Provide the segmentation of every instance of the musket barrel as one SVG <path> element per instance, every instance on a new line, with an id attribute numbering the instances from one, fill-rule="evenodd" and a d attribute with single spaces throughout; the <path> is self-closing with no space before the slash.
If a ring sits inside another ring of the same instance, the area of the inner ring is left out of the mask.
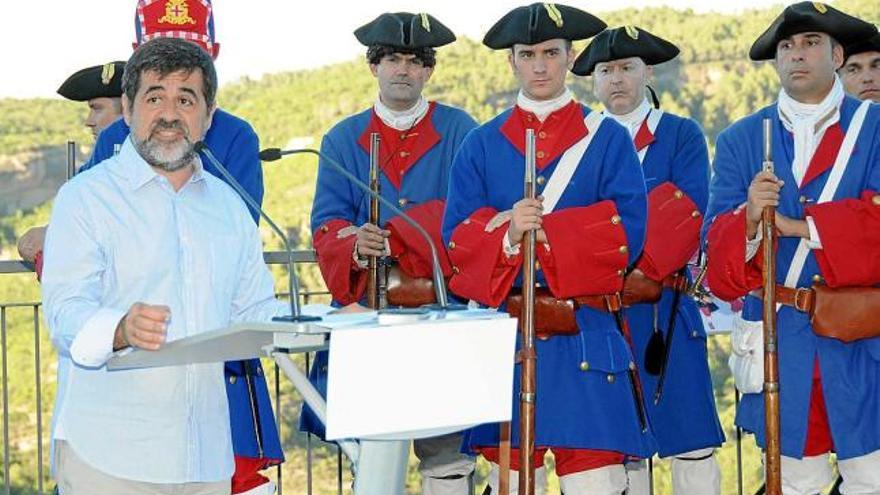
<path id="1" fill-rule="evenodd" d="M 764 387 L 766 443 L 765 447 L 766 459 L 766 495 L 781 495 L 781 469 L 779 392 L 778 349 L 776 319 L 776 261 L 774 249 L 776 231 L 775 226 L 775 206 L 766 206 L 762 212 L 763 256 L 763 322 L 764 344 Z M 770 118 L 763 121 L 763 150 L 764 158 L 762 169 L 771 173 L 775 170 L 772 158 L 772 130 Z"/>
<path id="2" fill-rule="evenodd" d="M 523 495 L 533 495 L 535 491 L 535 466 L 532 461 L 535 445 L 536 355 L 534 347 L 535 334 L 534 321 L 535 281 L 536 276 L 535 243 L 535 230 L 530 230 L 525 233 L 523 240 L 523 254 L 524 258 L 522 286 L 523 294 L 523 303 L 520 321 L 522 339 L 521 356 L 520 429 L 520 462 L 519 493 Z M 535 187 L 536 167 L 535 133 L 533 129 L 527 129 L 525 143 L 524 197 L 532 199 L 536 197 Z"/>
<path id="3" fill-rule="evenodd" d="M 377 256 L 369 256 L 368 263 L 367 303 L 370 308 L 375 309 L 379 309 L 380 303 L 379 290 L 379 260 Z M 370 154 L 369 185 L 372 191 L 376 193 L 380 193 L 379 175 L 379 157 L 380 135 L 377 131 L 370 134 Z M 378 226 L 380 221 L 379 214 L 379 202 L 377 198 L 371 196 L 370 200 L 369 223 Z"/>

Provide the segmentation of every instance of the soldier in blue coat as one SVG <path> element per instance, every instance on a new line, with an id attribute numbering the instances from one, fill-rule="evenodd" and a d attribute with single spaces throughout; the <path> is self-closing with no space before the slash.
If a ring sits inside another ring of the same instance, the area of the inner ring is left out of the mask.
<path id="1" fill-rule="evenodd" d="M 259 359 L 246 361 L 227 362 L 225 368 L 226 387 L 229 403 L 236 467 L 232 482 L 232 494 L 259 495 L 274 493 L 274 483 L 257 472 L 284 461 L 284 457 L 263 369 Z M 214 113 L 212 123 L 204 138 L 205 144 L 257 203 L 261 203 L 264 191 L 258 138 L 252 127 L 244 120 L 218 108 Z M 219 53 L 219 43 L 215 43 L 212 10 L 209 1 L 190 1 L 187 15 L 194 23 L 172 24 L 165 11 L 165 1 L 139 0 L 135 18 L 136 46 L 155 37 L 178 36 L 183 30 L 191 35 L 190 39 L 214 57 Z M 119 119 L 100 133 L 91 158 L 80 170 L 86 170 L 112 156 L 129 135 L 129 129 L 124 120 Z M 208 159 L 202 159 L 205 170 L 225 181 L 221 174 Z M 254 220 L 258 222 L 259 212 L 250 210 Z"/>
<path id="2" fill-rule="evenodd" d="M 709 265 L 708 282 L 714 293 L 725 300 L 746 296 L 742 317 L 732 334 L 734 380 L 744 394 L 737 410 L 736 424 L 754 434 L 760 447 L 766 444 L 763 393 L 762 299 L 759 290 L 762 284 L 761 213 L 765 206 L 776 206 L 776 282 L 782 487 L 785 494 L 813 494 L 821 492 L 833 477 L 828 454 L 835 451 L 844 494 L 880 493 L 880 338 L 867 334 L 856 340 L 831 338 L 816 322 L 827 320 L 833 329 L 848 327 L 838 321 L 861 307 L 870 315 L 878 315 L 880 308 L 864 301 L 880 286 L 880 108 L 847 96 L 835 71 L 844 61 L 843 45 L 872 36 L 877 28 L 820 2 L 803 2 L 787 7 L 751 47 L 752 60 L 773 60 L 782 88 L 776 102 L 734 123 L 719 135 L 705 226 Z M 762 125 L 765 118 L 771 120 L 773 172 L 763 171 Z M 831 309 L 820 304 L 819 292 L 837 297 Z M 864 321 L 853 328 L 876 329 L 877 322 Z M 850 296 L 855 289 L 861 294 L 854 305 Z"/>
<path id="3" fill-rule="evenodd" d="M 380 194 L 401 207 L 430 234 L 436 246 L 441 249 L 440 223 L 444 207 L 450 165 L 465 136 L 477 123 L 462 110 L 426 99 L 421 92 L 435 68 L 435 48 L 455 41 L 455 35 L 431 15 L 400 12 L 383 14 L 355 31 L 355 36 L 367 48 L 367 62 L 378 83 L 379 93 L 373 106 L 338 123 L 324 136 L 321 152 L 340 164 L 365 183 L 369 182 L 371 133 L 379 133 Z M 370 198 L 337 172 L 322 163 L 319 167 L 311 223 L 319 267 L 336 305 L 364 304 L 367 281 L 367 256 L 379 256 L 393 261 L 402 281 L 430 280 L 432 272 L 429 246 L 418 233 L 382 204 L 377 223 L 369 223 Z M 474 463 L 471 456 L 460 453 L 461 434 L 453 434 L 440 437 L 414 441 L 414 450 L 420 461 L 423 494 L 469 495 Z M 326 393 L 328 354 L 320 352 L 311 368 L 311 379 L 322 393 Z M 406 301 L 395 302 L 394 297 L 398 292 L 389 285 L 388 302 L 393 305 L 419 305 L 433 300 L 420 300 L 412 284 L 400 283 Z M 302 429 L 324 438 L 324 425 L 305 407 L 301 422 Z M 438 249 L 445 277 L 452 274 L 445 250 Z"/>
<path id="4" fill-rule="evenodd" d="M 690 278 L 685 266 L 699 248 L 699 232 L 708 199 L 709 161 L 705 138 L 695 121 L 660 111 L 656 97 L 647 85 L 655 65 L 671 60 L 680 52 L 675 45 L 638 27 L 626 26 L 604 31 L 595 37 L 576 61 L 572 71 L 583 76 L 592 75 L 594 95 L 602 102 L 607 115 L 628 129 L 642 165 L 648 192 L 648 228 L 642 255 L 627 275 L 624 286 L 624 302 L 642 382 L 646 390 L 645 403 L 661 457 L 671 457 L 673 493 L 700 495 L 720 494 L 720 470 L 713 451 L 725 440 L 716 411 L 708 362 L 705 330 L 695 302 L 686 292 Z M 646 462 L 627 463 L 630 485 L 627 491 L 629 495 L 650 493 Z M 649 90 L 654 101 L 653 107 L 647 98 Z"/>
<path id="5" fill-rule="evenodd" d="M 509 63 L 521 86 L 516 105 L 469 133 L 453 165 L 442 231 L 454 266 L 450 287 L 455 294 L 491 307 L 507 308 L 508 297 L 520 294 L 523 257 L 519 245 L 526 230 L 536 231 L 537 276 L 536 299 L 541 306 L 573 308 L 554 321 L 536 318 L 537 382 L 535 447 L 536 489 L 543 494 L 543 456 L 548 450 L 553 453 L 562 491 L 567 494 L 620 495 L 628 485 L 623 462 L 630 457 L 650 457 L 656 450 L 641 399 L 635 359 L 628 343 L 629 331 L 619 311 L 625 268 L 636 261 L 641 251 L 646 228 L 646 198 L 644 178 L 630 137 L 622 126 L 575 101 L 564 80 L 576 56 L 570 42 L 591 37 L 605 28 L 605 23 L 584 11 L 559 4 L 536 3 L 511 10 L 489 30 L 483 42 L 490 48 L 507 51 Z M 492 463 L 488 492 L 499 493 L 499 424 L 485 424 L 467 432 L 464 448 L 481 454 Z M 525 129 L 536 131 L 537 200 L 523 199 Z M 519 368 L 516 364 L 511 395 L 512 420 L 511 445 L 519 450 Z M 511 490 L 516 494 L 519 453 L 511 453 Z"/>

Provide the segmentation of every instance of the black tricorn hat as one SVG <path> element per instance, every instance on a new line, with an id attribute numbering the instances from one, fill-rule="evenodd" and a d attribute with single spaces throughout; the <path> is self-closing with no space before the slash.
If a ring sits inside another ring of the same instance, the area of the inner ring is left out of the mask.
<path id="1" fill-rule="evenodd" d="M 383 13 L 372 21 L 356 29 L 353 33 L 359 42 L 368 47 L 376 45 L 396 47 L 414 50 L 424 48 L 436 48 L 454 42 L 457 38 L 452 31 L 431 15 L 425 13 L 415 14 L 403 12 Z"/>
<path id="2" fill-rule="evenodd" d="M 624 26 L 613 29 L 605 30 L 594 38 L 587 47 L 578 57 L 573 65 L 572 72 L 578 75 L 587 76 L 592 74 L 597 64 L 610 61 L 634 57 L 639 57 L 648 65 L 656 65 L 670 60 L 676 57 L 680 52 L 679 48 L 670 42 L 635 26 Z"/>
<path id="3" fill-rule="evenodd" d="M 122 97 L 122 77 L 125 65 L 124 61 L 116 61 L 105 64 L 86 68 L 78 71 L 72 75 L 58 88 L 57 93 L 70 100 L 77 101 L 87 101 L 101 97 Z"/>
<path id="4" fill-rule="evenodd" d="M 870 37 L 878 31 L 874 25 L 840 11 L 823 3 L 805 1 L 787 6 L 767 29 L 753 44 L 749 53 L 750 59 L 757 61 L 775 59 L 777 45 L 780 41 L 796 34 L 813 31 L 826 33 L 844 46 Z"/>
<path id="5" fill-rule="evenodd" d="M 880 52 L 880 33 L 879 33 L 867 39 L 858 41 L 844 47 L 845 55 L 845 59 L 849 58 L 850 56 L 866 52 L 871 52 L 873 51 Z"/>
<path id="6" fill-rule="evenodd" d="M 582 10 L 564 5 L 551 3 L 536 3 L 515 8 L 506 14 L 490 28 L 483 40 L 483 44 L 493 49 L 505 49 L 517 44 L 533 45 L 552 39 L 564 39 L 572 41 L 586 39 L 602 31 L 607 25 L 600 19 Z"/>

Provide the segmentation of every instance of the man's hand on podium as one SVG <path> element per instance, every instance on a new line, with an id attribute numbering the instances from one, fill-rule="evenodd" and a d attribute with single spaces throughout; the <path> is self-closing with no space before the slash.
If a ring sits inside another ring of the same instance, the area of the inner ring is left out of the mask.
<path id="1" fill-rule="evenodd" d="M 165 343 L 167 335 L 167 325 L 171 315 L 170 309 L 163 305 L 151 305 L 143 303 L 135 303 L 117 326 L 112 347 L 116 351 L 128 347 L 133 347 L 156 351 Z"/>

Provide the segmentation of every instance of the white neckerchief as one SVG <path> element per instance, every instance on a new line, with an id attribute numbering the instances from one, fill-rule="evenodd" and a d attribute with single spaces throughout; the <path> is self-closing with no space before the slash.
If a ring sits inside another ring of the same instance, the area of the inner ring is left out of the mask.
<path id="1" fill-rule="evenodd" d="M 806 104 L 798 102 L 789 96 L 784 89 L 780 90 L 777 109 L 780 119 L 787 130 L 793 133 L 794 139 L 794 159 L 792 165 L 792 171 L 798 185 L 800 185 L 815 151 L 826 129 L 840 120 L 840 107 L 844 97 L 844 91 L 841 81 L 835 73 L 832 89 L 820 104 Z"/>
<path id="2" fill-rule="evenodd" d="M 639 129 L 652 109 L 651 105 L 646 97 L 634 110 L 626 114 L 620 115 L 613 114 L 607 110 L 603 111 L 604 114 L 610 117 L 625 127 L 629 132 L 630 136 L 634 139 Z"/>
<path id="3" fill-rule="evenodd" d="M 564 107 L 573 100 L 573 93 L 566 87 L 563 93 L 558 97 L 548 100 L 539 101 L 529 98 L 521 89 L 517 97 L 517 106 L 524 110 L 535 114 L 539 120 L 543 122 L 550 114 Z"/>
<path id="4" fill-rule="evenodd" d="M 412 129 L 426 114 L 429 108 L 429 104 L 424 96 L 420 96 L 419 100 L 411 108 L 401 111 L 397 111 L 390 108 L 383 103 L 378 96 L 374 105 L 374 109 L 379 118 L 388 126 L 399 131 L 406 131 Z"/>

